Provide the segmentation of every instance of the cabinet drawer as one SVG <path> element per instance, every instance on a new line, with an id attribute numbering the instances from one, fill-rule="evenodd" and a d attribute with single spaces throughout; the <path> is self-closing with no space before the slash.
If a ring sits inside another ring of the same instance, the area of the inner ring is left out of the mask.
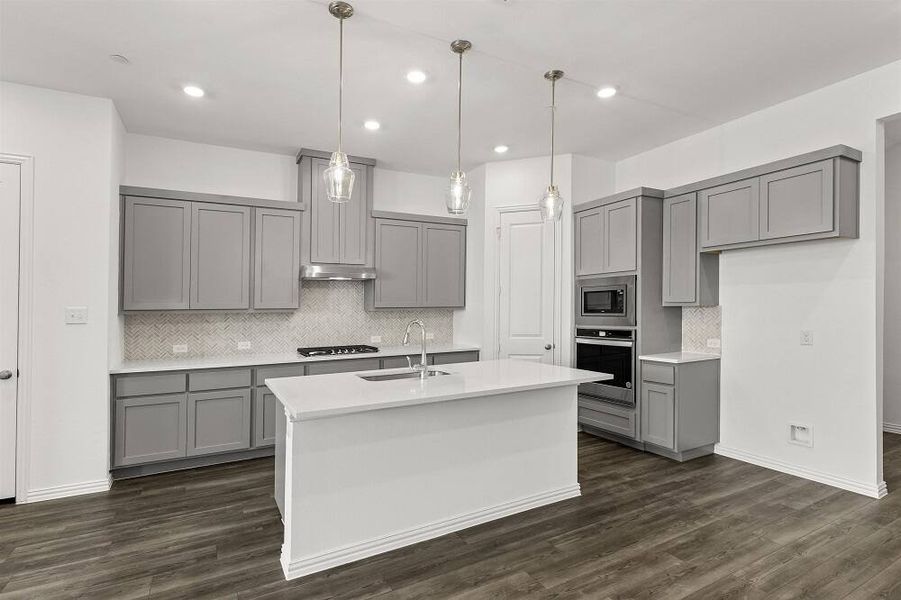
<path id="1" fill-rule="evenodd" d="M 453 352 L 449 353 L 435 354 L 432 364 L 436 365 L 469 362 L 474 362 L 479 360 L 479 352 Z"/>
<path id="2" fill-rule="evenodd" d="M 251 369 L 230 369 L 226 370 L 201 371 L 189 373 L 189 391 L 197 391 L 249 387 L 251 386 Z"/>
<path id="3" fill-rule="evenodd" d="M 380 367 L 380 360 L 376 358 L 371 359 L 358 359 L 342 360 L 318 363 L 314 363 L 307 365 L 307 374 L 312 375 L 333 373 L 378 370 Z"/>
<path id="4" fill-rule="evenodd" d="M 583 397 L 579 397 L 578 404 L 578 423 L 631 438 L 636 438 L 636 424 L 635 411 L 631 409 L 612 406 L 598 401 L 588 399 Z"/>
<path id="5" fill-rule="evenodd" d="M 117 376 L 115 380 L 115 394 L 118 398 L 133 396 L 178 393 L 186 391 L 186 373 L 156 373 L 154 374 L 130 375 Z"/>
<path id="6" fill-rule="evenodd" d="M 643 381 L 653 382 L 670 385 L 674 385 L 675 381 L 675 371 L 673 365 L 650 362 L 642 362 L 641 369 L 641 375 Z"/>
<path id="7" fill-rule="evenodd" d="M 398 357 L 389 357 L 381 359 L 381 368 L 386 369 L 403 368 L 408 367 L 407 359 L 406 356 L 400 356 Z M 419 362 L 417 356 L 411 353 L 410 358 L 414 364 Z"/>
<path id="8" fill-rule="evenodd" d="M 255 386 L 264 386 L 266 379 L 274 378 L 303 376 L 305 372 L 304 364 L 288 364 L 284 365 L 277 365 L 262 367 L 256 369 Z"/>

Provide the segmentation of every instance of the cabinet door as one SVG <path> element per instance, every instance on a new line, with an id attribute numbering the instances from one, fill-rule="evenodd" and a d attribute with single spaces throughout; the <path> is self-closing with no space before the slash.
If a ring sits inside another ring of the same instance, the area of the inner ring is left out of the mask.
<path id="1" fill-rule="evenodd" d="M 253 447 L 271 446 L 275 444 L 276 434 L 277 411 L 281 409 L 280 404 L 275 395 L 266 387 L 259 387 L 254 390 L 253 403 Z"/>
<path id="2" fill-rule="evenodd" d="M 760 200 L 759 229 L 761 240 L 832 231 L 834 222 L 833 181 L 833 161 L 829 160 L 811 164 L 760 176 Z"/>
<path id="3" fill-rule="evenodd" d="M 466 226 L 425 223 L 422 227 L 423 253 L 423 269 L 422 280 L 424 287 L 422 298 L 422 305 L 428 307 L 463 307 L 465 303 L 465 276 Z"/>
<path id="4" fill-rule="evenodd" d="M 699 193 L 701 234 L 700 239 L 702 248 L 759 240 L 759 178 L 752 178 L 704 190 Z"/>
<path id="5" fill-rule="evenodd" d="M 298 308 L 299 299 L 300 235 L 300 212 L 265 208 L 256 208 L 255 212 L 254 265 L 254 295 L 253 304 L 255 308 L 280 309 Z"/>
<path id="6" fill-rule="evenodd" d="M 340 206 L 330 201 L 327 196 L 324 180 L 324 173 L 329 165 L 329 161 L 325 159 L 312 159 L 312 171 L 310 213 L 310 262 L 315 263 L 340 263 L 339 236 Z"/>
<path id="7" fill-rule="evenodd" d="M 479 352 L 475 351 L 471 352 L 462 352 L 442 353 L 433 355 L 432 364 L 437 365 L 471 362 L 475 362 L 479 361 Z"/>
<path id="8" fill-rule="evenodd" d="M 241 389 L 191 393 L 188 395 L 187 416 L 187 455 L 191 456 L 246 449 L 250 447 L 251 392 L 249 388 Z"/>
<path id="9" fill-rule="evenodd" d="M 603 219 L 601 207 L 594 209 L 575 213 L 575 250 L 576 276 L 598 274 L 603 271 L 603 248 L 602 244 L 603 228 Z"/>
<path id="10" fill-rule="evenodd" d="M 374 283 L 374 305 L 378 308 L 418 307 L 421 303 L 421 294 L 422 228 L 420 223 L 396 220 L 378 219 L 376 223 L 376 265 L 377 277 Z"/>
<path id="11" fill-rule="evenodd" d="M 380 361 L 377 357 L 367 359 L 346 359 L 331 361 L 309 363 L 307 366 L 307 375 L 314 375 L 375 370 L 380 370 Z"/>
<path id="12" fill-rule="evenodd" d="M 242 206 L 201 203 L 193 203 L 191 246 L 191 309 L 248 309 L 250 305 L 251 209 Z"/>
<path id="13" fill-rule="evenodd" d="M 174 200 L 126 197 L 124 211 L 123 254 L 123 310 L 162 310 L 185 309 L 189 307 L 191 232 L 191 204 Z"/>
<path id="14" fill-rule="evenodd" d="M 642 425 L 642 440 L 665 448 L 675 450 L 675 396 L 674 387 L 665 385 L 643 382 L 642 387 L 641 421 Z"/>
<path id="15" fill-rule="evenodd" d="M 338 261 L 343 264 L 366 264 L 366 256 L 368 223 L 370 212 L 368 204 L 369 192 L 368 188 L 369 184 L 368 169 L 364 166 L 351 164 L 351 168 L 355 175 L 355 180 L 351 200 L 338 206 L 338 246 L 339 252 Z"/>
<path id="16" fill-rule="evenodd" d="M 186 455 L 186 399 L 185 394 L 166 395 L 119 399 L 116 400 L 116 410 L 114 456 L 114 465 L 121 466 L 140 464 L 149 462 L 181 458 Z"/>
<path id="17" fill-rule="evenodd" d="M 602 206 L 603 224 L 603 233 L 602 237 L 603 249 L 603 273 L 634 271 L 637 267 L 637 198 L 630 199 Z"/>
<path id="18" fill-rule="evenodd" d="M 697 241 L 697 207 L 696 194 L 692 193 L 664 200 L 663 243 L 663 303 L 694 303 L 697 299 L 698 254 Z"/>

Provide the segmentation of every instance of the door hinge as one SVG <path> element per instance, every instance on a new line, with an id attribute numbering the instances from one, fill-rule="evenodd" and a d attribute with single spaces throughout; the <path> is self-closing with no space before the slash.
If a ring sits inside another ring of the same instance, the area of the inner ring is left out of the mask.
<path id="1" fill-rule="evenodd" d="M 502 230 L 500 226 L 499 226 L 495 228 L 496 230 L 496 237 L 499 241 L 501 238 L 502 234 Z"/>

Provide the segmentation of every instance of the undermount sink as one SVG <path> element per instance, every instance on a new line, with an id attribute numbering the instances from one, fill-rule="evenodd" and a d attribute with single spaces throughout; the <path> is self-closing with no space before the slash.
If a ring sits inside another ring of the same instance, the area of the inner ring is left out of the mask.
<path id="1" fill-rule="evenodd" d="M 368 381 L 385 381 L 401 379 L 407 379 L 420 378 L 421 376 L 419 372 L 408 371 L 410 372 L 370 375 L 358 375 L 358 377 Z M 429 369 L 427 372 L 428 377 L 444 375 L 449 375 L 448 372 L 433 369 Z"/>

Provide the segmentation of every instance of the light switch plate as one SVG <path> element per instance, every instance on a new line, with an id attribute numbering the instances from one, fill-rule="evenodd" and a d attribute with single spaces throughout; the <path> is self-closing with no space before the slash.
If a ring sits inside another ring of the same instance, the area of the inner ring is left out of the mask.
<path id="1" fill-rule="evenodd" d="M 374 335 L 370 337 L 370 343 L 381 343 L 382 341 L 382 337 L 378 335 Z"/>
<path id="2" fill-rule="evenodd" d="M 813 346 L 813 332 L 810 330 L 801 330 L 800 335 L 800 344 L 806 346 Z"/>
<path id="3" fill-rule="evenodd" d="M 178 353 L 187 353 L 188 349 L 188 348 L 187 344 L 177 344 L 172 346 L 172 352 L 177 354 Z"/>
<path id="4" fill-rule="evenodd" d="M 721 340 L 718 338 L 709 338 L 706 343 L 708 348 L 720 349 L 721 345 Z"/>
<path id="5" fill-rule="evenodd" d="M 813 447 L 813 429 L 811 426 L 794 423 L 789 423 L 789 443 L 806 447 Z"/>
<path id="6" fill-rule="evenodd" d="M 65 309 L 65 324 L 86 324 L 88 321 L 88 308 L 85 306 L 67 306 Z"/>
<path id="7" fill-rule="evenodd" d="M 239 341 L 237 344 L 237 349 L 240 350 L 249 350 L 253 347 L 250 341 Z"/>
<path id="8" fill-rule="evenodd" d="M 428 332 L 426 334 L 426 339 L 429 340 L 433 340 L 434 338 L 434 333 Z"/>

